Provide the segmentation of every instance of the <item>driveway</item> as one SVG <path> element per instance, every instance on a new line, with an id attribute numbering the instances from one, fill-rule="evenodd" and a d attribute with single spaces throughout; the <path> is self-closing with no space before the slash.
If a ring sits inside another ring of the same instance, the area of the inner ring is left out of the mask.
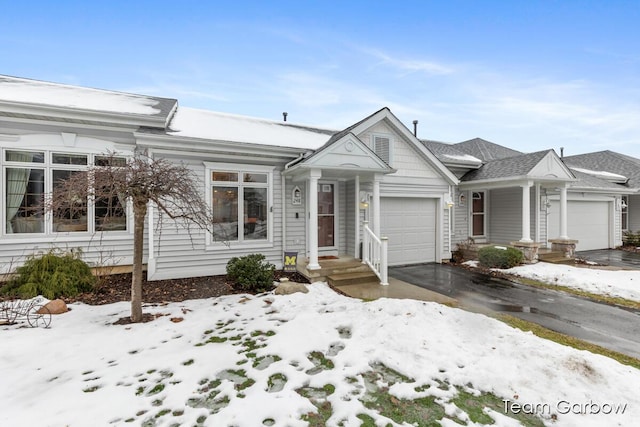
<path id="1" fill-rule="evenodd" d="M 579 251 L 575 254 L 579 258 L 595 262 L 599 264 L 631 269 L 640 269 L 640 253 L 634 253 L 621 250 L 611 249 L 604 249 L 600 250 Z"/>
<path id="2" fill-rule="evenodd" d="M 389 276 L 457 299 L 462 306 L 476 307 L 480 306 L 498 312 L 506 312 L 514 316 L 540 325 L 552 330 L 569 335 L 640 359 L 640 311 L 603 304 L 562 292 L 531 287 L 444 264 L 421 264 L 408 266 L 394 267 L 389 268 Z"/>

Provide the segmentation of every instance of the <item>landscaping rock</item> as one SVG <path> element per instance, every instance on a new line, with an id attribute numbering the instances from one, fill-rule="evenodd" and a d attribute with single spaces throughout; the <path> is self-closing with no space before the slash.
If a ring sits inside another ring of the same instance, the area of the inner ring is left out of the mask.
<path id="1" fill-rule="evenodd" d="M 275 294 L 280 295 L 287 295 L 292 294 L 297 292 L 308 293 L 308 290 L 305 284 L 294 282 L 282 282 L 278 284 L 275 290 Z"/>
<path id="2" fill-rule="evenodd" d="M 43 306 L 48 310 L 50 314 L 61 314 L 66 312 L 69 311 L 68 307 L 64 301 L 60 299 L 55 299 L 57 300 L 52 300 L 50 301 L 46 304 Z M 45 310 L 41 308 L 38 312 L 40 314 L 44 314 L 40 312 Z"/>

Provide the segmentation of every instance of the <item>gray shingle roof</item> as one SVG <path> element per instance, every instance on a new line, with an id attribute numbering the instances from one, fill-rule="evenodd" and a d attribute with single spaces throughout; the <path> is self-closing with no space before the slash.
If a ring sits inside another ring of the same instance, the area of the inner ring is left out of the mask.
<path id="1" fill-rule="evenodd" d="M 422 144 L 434 154 L 441 161 L 446 164 L 454 163 L 459 164 L 467 164 L 472 167 L 477 167 L 483 162 L 475 157 L 456 148 L 453 144 L 430 140 L 420 140 Z"/>
<path id="2" fill-rule="evenodd" d="M 565 156 L 563 159 L 569 167 L 575 167 L 597 171 L 605 171 L 626 176 L 629 180 L 626 186 L 632 188 L 640 188 L 640 160 L 633 157 L 608 150 L 603 151 L 571 156 Z"/>
<path id="3" fill-rule="evenodd" d="M 469 154 L 483 161 L 488 161 L 498 159 L 511 157 L 519 155 L 524 153 L 484 140 L 480 138 L 476 138 L 462 142 L 452 145 L 457 149 L 467 154 Z"/>
<path id="4" fill-rule="evenodd" d="M 494 179 L 525 176 L 538 164 L 543 157 L 553 150 L 545 150 L 543 151 L 518 155 L 514 157 L 502 158 L 488 161 L 479 169 L 468 172 L 461 179 L 462 182 Z"/>
<path id="5" fill-rule="evenodd" d="M 575 170 L 570 168 L 572 172 L 576 177 L 579 181 L 571 184 L 571 187 L 585 188 L 600 189 L 614 189 L 618 190 L 625 187 L 618 184 L 613 183 L 593 176 L 583 172 Z"/>

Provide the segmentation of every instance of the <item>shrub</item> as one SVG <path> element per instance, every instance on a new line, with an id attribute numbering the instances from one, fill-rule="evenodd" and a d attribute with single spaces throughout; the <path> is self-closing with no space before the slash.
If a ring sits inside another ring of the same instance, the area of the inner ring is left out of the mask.
<path id="1" fill-rule="evenodd" d="M 240 290 L 250 292 L 263 292 L 273 289 L 274 272 L 275 268 L 273 264 L 266 262 L 264 254 L 252 254 L 241 257 L 232 257 L 227 264 L 226 269 L 228 278 L 234 281 L 234 287 Z"/>
<path id="2" fill-rule="evenodd" d="M 492 268 L 499 268 L 504 269 L 511 268 L 523 262 L 524 255 L 517 249 L 509 247 L 508 248 L 491 246 L 489 246 L 479 249 L 478 254 L 480 264 L 485 267 Z"/>
<path id="3" fill-rule="evenodd" d="M 62 253 L 53 250 L 44 254 L 30 256 L 22 266 L 17 268 L 15 276 L 0 291 L 4 294 L 24 298 L 31 298 L 41 295 L 49 299 L 53 299 L 61 297 L 72 297 L 82 292 L 91 291 L 96 280 L 88 265 L 80 259 L 81 251 L 76 250 L 66 253 Z"/>
<path id="4" fill-rule="evenodd" d="M 640 231 L 635 232 L 635 233 L 631 231 L 624 231 L 622 241 L 623 239 L 623 244 L 627 246 L 632 246 L 636 247 L 640 246 Z"/>

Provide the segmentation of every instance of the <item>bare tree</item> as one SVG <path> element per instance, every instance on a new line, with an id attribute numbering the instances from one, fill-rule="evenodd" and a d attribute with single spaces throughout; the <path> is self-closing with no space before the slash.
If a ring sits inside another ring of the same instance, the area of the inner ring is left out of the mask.
<path id="1" fill-rule="evenodd" d="M 211 211 L 204 200 L 199 189 L 199 180 L 191 170 L 184 165 L 173 163 L 165 159 L 153 159 L 141 153 L 126 161 L 114 153 L 110 153 L 85 171 L 72 174 L 55 182 L 53 192 L 45 203 L 46 209 L 57 219 L 67 220 L 87 214 L 89 204 L 95 205 L 96 223 L 100 221 L 100 227 L 108 227 L 109 221 L 123 218 L 127 201 L 132 205 L 134 226 L 133 233 L 133 268 L 131 294 L 131 322 L 142 322 L 142 281 L 144 225 L 149 203 L 153 202 L 159 210 L 174 220 L 184 220 L 186 225 L 193 224 L 202 229 L 211 230 L 212 224 Z"/>

